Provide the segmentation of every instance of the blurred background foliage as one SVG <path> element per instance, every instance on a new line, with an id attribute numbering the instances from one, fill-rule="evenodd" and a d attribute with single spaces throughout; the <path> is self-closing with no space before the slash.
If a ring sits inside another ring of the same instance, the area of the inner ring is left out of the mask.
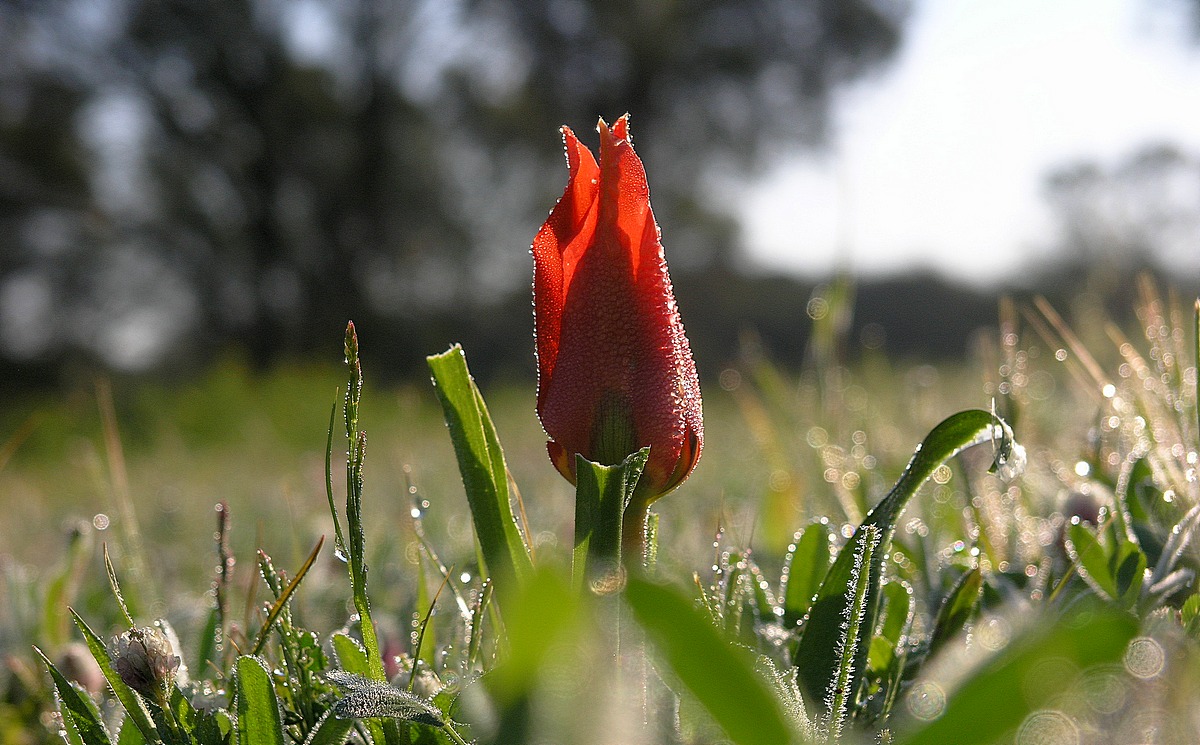
<path id="1" fill-rule="evenodd" d="M 902 45 L 910 8 L 897 0 L 697 0 L 675 3 L 634 0 L 231 0 L 214 4 L 166 0 L 7 0 L 0 4 L 0 235 L 0 391 L 51 387 L 88 379 L 97 371 L 178 376 L 202 370 L 231 349 L 258 371 L 333 348 L 348 318 L 370 339 L 379 374 L 399 378 L 423 374 L 422 356 L 463 341 L 479 376 L 532 376 L 530 333 L 528 243 L 565 181 L 556 129 L 565 122 L 588 138 L 594 118 L 632 112 L 639 152 L 646 161 L 681 305 L 701 365 L 709 375 L 725 367 L 749 331 L 786 364 L 800 363 L 816 280 L 764 273 L 745 258 L 727 185 L 752 178 L 779 149 L 822 148 L 831 128 L 830 105 L 839 88 L 886 68 Z M 1129 308 L 1131 269 L 1153 265 L 1163 244 L 1184 252 L 1200 217 L 1200 198 L 1174 185 L 1200 182 L 1200 159 L 1162 144 L 1111 168 L 1079 162 L 1047 177 L 1046 192 L 1064 229 L 1046 254 L 1057 258 L 1012 287 L 974 287 L 922 272 L 861 287 L 849 322 L 864 345 L 907 356 L 961 356 L 974 329 L 994 323 L 997 294 L 1020 290 L 1062 295 L 1080 290 L 1082 266 L 1103 291 L 1125 292 L 1112 307 Z"/>

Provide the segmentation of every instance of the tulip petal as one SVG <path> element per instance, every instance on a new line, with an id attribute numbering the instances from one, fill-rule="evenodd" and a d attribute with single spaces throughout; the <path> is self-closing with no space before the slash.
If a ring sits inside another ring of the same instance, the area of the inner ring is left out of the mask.
<path id="1" fill-rule="evenodd" d="M 598 164 L 568 128 L 562 128 L 570 173 L 566 191 L 533 242 L 535 266 L 534 293 L 539 378 L 538 414 L 549 437 L 548 451 L 557 468 L 573 482 L 573 456 L 577 453 L 594 462 L 612 465 L 639 448 L 650 446 L 650 456 L 638 489 L 646 503 L 681 484 L 697 461 L 703 445 L 700 391 L 695 366 L 677 309 L 657 224 L 651 209 L 645 169 L 632 147 L 626 115 L 611 127 L 599 120 L 600 155 Z"/>

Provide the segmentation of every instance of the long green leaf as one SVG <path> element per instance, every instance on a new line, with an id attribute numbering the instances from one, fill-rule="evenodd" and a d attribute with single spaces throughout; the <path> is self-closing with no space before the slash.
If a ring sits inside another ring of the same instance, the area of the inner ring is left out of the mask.
<path id="1" fill-rule="evenodd" d="M 879 607 L 879 588 L 882 578 L 883 568 L 897 520 L 917 490 L 943 462 L 967 447 L 989 442 L 998 448 L 997 464 L 1002 466 L 1014 447 L 1011 430 L 992 413 L 981 410 L 966 410 L 950 416 L 934 428 L 921 444 L 893 488 L 867 516 L 826 574 L 805 624 L 796 657 L 801 685 L 810 700 L 822 701 L 837 668 L 837 647 L 842 625 L 851 597 L 850 591 L 854 558 L 868 533 L 863 528 L 873 526 L 879 529 L 879 546 L 872 558 L 869 575 L 868 600 L 863 625 L 865 629 L 874 629 Z M 849 682 L 851 696 L 856 695 L 863 678 L 870 640 L 869 634 L 862 637 L 855 655 L 854 671 Z"/>
<path id="2" fill-rule="evenodd" d="M 869 599 L 869 574 L 874 554 L 878 547 L 880 536 L 879 527 L 867 525 L 862 528 L 864 540 L 856 544 L 849 586 L 850 603 L 838 644 L 837 653 L 838 667 L 826 693 L 826 707 L 829 712 L 828 732 L 834 741 L 840 741 L 856 691 L 852 682 L 858 650 L 869 644 L 872 628 L 863 626 Z"/>
<path id="3" fill-rule="evenodd" d="M 125 710 L 127 718 L 132 721 L 147 742 L 160 742 L 160 737 L 147 709 L 139 695 L 126 685 L 115 670 L 104 644 L 83 619 L 72 608 L 71 613 L 75 623 L 83 635 L 86 643 L 97 662 L 110 687 Z"/>
<path id="4" fill-rule="evenodd" d="M 829 569 L 830 547 L 830 530 L 827 524 L 815 521 L 802 531 L 796 538 L 793 544 L 795 548 L 789 552 L 786 563 L 788 573 L 784 593 L 784 624 L 793 628 L 806 614 L 822 581 Z"/>
<path id="5" fill-rule="evenodd" d="M 484 559 L 491 573 L 499 578 L 501 585 L 510 578 L 521 581 L 531 573 L 532 565 L 528 551 L 514 517 L 510 503 L 507 470 L 500 443 L 483 398 L 470 375 L 463 350 L 457 344 L 444 353 L 426 357 L 450 433 Z"/>
<path id="6" fill-rule="evenodd" d="M 1048 659 L 1065 660 L 1080 669 L 1119 661 L 1137 630 L 1137 622 L 1133 617 L 1113 611 L 1088 611 L 1045 628 L 1039 628 L 1022 640 L 1013 643 L 951 694 L 942 715 L 925 726 L 915 729 L 899 741 L 905 745 L 982 745 L 999 741 L 1010 734 L 1029 713 L 1045 707 L 1045 700 L 1028 695 L 1028 682 L 1036 673 L 1037 667 Z"/>
<path id="7" fill-rule="evenodd" d="M 237 705 L 238 745 L 285 745 L 286 741 L 282 726 L 282 715 L 269 670 L 259 658 L 243 655 L 237 659 Z"/>
<path id="8" fill-rule="evenodd" d="M 943 602 L 938 612 L 930 642 L 930 650 L 931 654 L 947 641 L 959 633 L 966 625 L 978 605 L 982 590 L 982 574 L 977 566 L 963 574 Z"/>
<path id="9" fill-rule="evenodd" d="M 85 745 L 111 745 L 111 739 L 93 702 L 62 675 L 45 654 L 35 646 L 34 650 L 46 666 L 52 677 L 58 695 L 59 707 L 64 723 L 70 732 L 76 734 Z"/>
<path id="10" fill-rule="evenodd" d="M 146 745 L 146 741 L 141 732 L 131 718 L 126 716 L 122 721 L 117 740 L 117 745 Z"/>
<path id="11" fill-rule="evenodd" d="M 733 741 L 739 745 L 778 745 L 796 740 L 800 734 L 792 731 L 780 702 L 772 692 L 769 683 L 755 671 L 755 661 L 750 651 L 729 644 L 703 614 L 696 610 L 690 600 L 675 590 L 632 576 L 625 590 L 625 596 L 637 621 L 644 629 L 671 669 Z"/>

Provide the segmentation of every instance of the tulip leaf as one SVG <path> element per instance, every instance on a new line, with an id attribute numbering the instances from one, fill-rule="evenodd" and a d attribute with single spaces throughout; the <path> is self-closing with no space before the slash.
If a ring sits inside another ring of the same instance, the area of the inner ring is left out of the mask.
<path id="1" fill-rule="evenodd" d="M 243 655 L 237 659 L 236 697 L 239 745 L 285 745 L 281 711 L 269 670 L 259 658 Z"/>
<path id="2" fill-rule="evenodd" d="M 772 691 L 770 682 L 756 671 L 754 655 L 748 650 L 728 643 L 705 614 L 695 608 L 689 599 L 671 588 L 630 576 L 624 595 L 635 617 L 673 672 L 721 727 L 733 742 L 742 745 L 787 743 L 797 739 L 780 701 Z"/>
<path id="3" fill-rule="evenodd" d="M 483 399 L 469 372 L 462 347 L 454 345 L 446 353 L 426 357 L 450 433 L 481 549 L 488 568 L 501 585 L 509 579 L 523 580 L 531 573 L 532 565 L 527 548 L 511 509 L 507 469 L 498 436 Z"/>
<path id="4" fill-rule="evenodd" d="M 880 542 L 870 561 L 865 612 L 861 627 L 870 630 L 875 628 L 880 606 L 880 589 L 885 561 L 897 520 L 917 490 L 943 462 L 967 447 L 990 442 L 998 453 L 994 467 L 1011 468 L 1008 459 L 1019 452 L 1009 427 L 992 413 L 981 410 L 966 410 L 946 418 L 928 434 L 891 490 L 867 516 L 838 556 L 822 582 L 805 623 L 795 659 L 803 692 L 813 701 L 823 701 L 837 670 L 839 659 L 837 652 L 843 625 L 853 599 L 854 562 L 867 538 L 873 535 Z M 871 635 L 867 633 L 859 638 L 848 685 L 851 708 L 863 679 Z M 863 530 L 873 526 L 878 532 Z"/>
<path id="5" fill-rule="evenodd" d="M 576 456 L 577 479 L 573 568 L 573 582 L 578 590 L 587 579 L 597 577 L 617 570 L 621 562 L 622 521 L 649 455 L 648 446 L 629 456 L 617 466 L 606 466 L 591 462 L 581 455 Z"/>
<path id="6" fill-rule="evenodd" d="M 1012 738 L 1013 731 L 1031 712 L 1046 707 L 1042 696 L 1029 696 L 1029 681 L 1037 679 L 1040 667 L 1047 659 L 1064 660 L 1080 670 L 1097 665 L 1110 664 L 1119 661 L 1137 630 L 1137 621 L 1131 616 L 1111 610 L 1089 610 L 1051 624 L 1039 626 L 1023 638 L 1011 644 L 948 696 L 940 715 L 924 726 L 917 728 L 897 741 L 905 745 L 982 745 Z M 909 695 L 932 688 L 939 696 L 947 695 L 936 681 L 929 681 L 912 688 Z"/>

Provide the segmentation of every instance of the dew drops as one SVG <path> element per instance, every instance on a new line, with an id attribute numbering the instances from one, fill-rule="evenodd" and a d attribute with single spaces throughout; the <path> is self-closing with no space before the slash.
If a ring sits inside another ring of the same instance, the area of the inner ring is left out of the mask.
<path id="1" fill-rule="evenodd" d="M 1078 745 L 1080 738 L 1079 730 L 1071 718 L 1059 711 L 1050 710 L 1033 712 L 1021 723 L 1015 742 L 1019 745 Z"/>
<path id="2" fill-rule="evenodd" d="M 1074 472 L 1081 477 L 1086 477 L 1090 475 L 1091 469 L 1090 463 L 1082 460 L 1077 462 L 1074 467 Z"/>
<path id="3" fill-rule="evenodd" d="M 1142 679 L 1147 679 L 1155 677 L 1161 673 L 1165 665 L 1165 652 L 1160 643 L 1150 637 L 1137 637 L 1129 643 L 1124 658 L 1125 668 L 1130 674 Z"/>
<path id="4" fill-rule="evenodd" d="M 461 583 L 465 584 L 470 582 L 472 577 L 469 572 L 464 571 L 460 574 L 459 579 Z"/>
<path id="5" fill-rule="evenodd" d="M 1085 678 L 1082 685 L 1082 689 L 1087 705 L 1099 714 L 1114 714 L 1121 710 L 1125 705 L 1129 692 L 1126 680 L 1118 669 L 1102 669 L 1089 673 Z"/>
<path id="6" fill-rule="evenodd" d="M 990 617 L 977 624 L 974 631 L 974 640 L 983 647 L 991 651 L 997 651 L 1005 647 L 1011 639 L 1012 633 L 1011 625 L 1005 619 L 997 617 Z"/>
<path id="7" fill-rule="evenodd" d="M 931 681 L 924 681 L 914 685 L 906 697 L 906 706 L 913 717 L 920 720 L 929 721 L 941 716 L 945 709 L 946 699 L 945 693 L 941 686 Z"/>
<path id="8" fill-rule="evenodd" d="M 105 513 L 97 513 L 92 519 L 92 524 L 95 529 L 99 531 L 105 531 L 110 525 L 110 519 Z"/>

